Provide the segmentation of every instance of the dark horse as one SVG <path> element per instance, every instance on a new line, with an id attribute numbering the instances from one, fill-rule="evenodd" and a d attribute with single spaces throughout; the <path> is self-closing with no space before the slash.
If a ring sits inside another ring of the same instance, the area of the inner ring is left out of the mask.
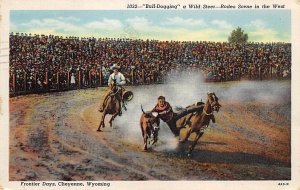
<path id="1" fill-rule="evenodd" d="M 213 123 L 215 122 L 215 118 L 213 114 L 214 110 L 218 112 L 221 106 L 218 101 L 218 97 L 216 96 L 214 92 L 212 93 L 208 93 L 207 95 L 207 99 L 204 105 L 203 106 L 203 110 L 199 112 L 195 112 L 194 114 L 189 114 L 179 120 L 178 119 L 177 125 L 181 127 L 185 125 L 186 125 L 190 126 L 185 136 L 180 142 L 184 142 L 188 139 L 191 134 L 192 133 L 196 133 L 196 136 L 192 144 L 189 148 L 188 152 L 188 156 L 191 156 L 191 153 L 196 145 L 201 136 L 204 134 L 204 129 L 207 128 L 212 119 Z"/>
<path id="2" fill-rule="evenodd" d="M 120 100 L 122 96 L 122 92 L 124 89 L 120 86 L 117 85 L 114 81 L 112 85 L 110 85 L 110 92 L 106 100 L 106 104 L 103 110 L 101 120 L 97 131 L 101 131 L 101 127 L 105 128 L 105 122 L 104 122 L 106 114 L 111 114 L 112 116 L 109 122 L 111 128 L 112 126 L 112 122 L 119 113 L 120 113 L 121 109 L 121 104 Z"/>

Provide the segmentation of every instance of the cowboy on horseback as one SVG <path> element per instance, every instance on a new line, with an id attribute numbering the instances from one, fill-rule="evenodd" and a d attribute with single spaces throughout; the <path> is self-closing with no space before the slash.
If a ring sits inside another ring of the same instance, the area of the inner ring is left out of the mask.
<path id="1" fill-rule="evenodd" d="M 109 96 L 110 96 L 113 94 L 115 94 L 117 99 L 119 103 L 119 107 L 121 108 L 121 103 L 123 107 L 126 111 L 126 109 L 123 98 L 122 97 L 124 88 L 122 86 L 126 84 L 126 80 L 124 76 L 120 71 L 120 67 L 116 65 L 115 65 L 111 68 L 113 69 L 113 73 L 109 76 L 108 83 L 109 88 L 104 97 L 103 103 L 102 104 L 100 103 L 98 111 L 101 112 L 103 112 L 107 102 Z M 116 84 L 119 89 L 117 90 L 121 90 L 121 93 L 116 93 L 112 92 L 112 86 Z M 119 114 L 120 117 L 122 114 L 122 109 L 120 109 Z"/>

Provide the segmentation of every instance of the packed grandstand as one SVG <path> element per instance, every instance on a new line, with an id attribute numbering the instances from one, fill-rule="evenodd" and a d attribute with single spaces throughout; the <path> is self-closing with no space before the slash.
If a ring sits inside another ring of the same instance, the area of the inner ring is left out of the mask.
<path id="1" fill-rule="evenodd" d="M 265 80 L 289 78 L 291 74 L 291 43 L 255 43 L 237 44 L 222 42 L 194 41 L 170 41 L 121 39 L 119 38 L 93 38 L 65 37 L 50 35 L 35 35 L 23 33 L 10 33 L 10 55 L 9 59 L 10 69 L 10 94 L 15 95 L 27 93 L 32 93 L 56 91 L 103 86 L 107 85 L 107 79 L 111 72 L 111 67 L 115 64 L 121 65 L 121 72 L 125 75 L 128 85 L 135 85 L 159 83 L 163 83 L 168 76 L 181 71 L 191 72 L 196 70 L 202 72 L 207 81 L 226 81 L 247 79 L 248 80 Z"/>

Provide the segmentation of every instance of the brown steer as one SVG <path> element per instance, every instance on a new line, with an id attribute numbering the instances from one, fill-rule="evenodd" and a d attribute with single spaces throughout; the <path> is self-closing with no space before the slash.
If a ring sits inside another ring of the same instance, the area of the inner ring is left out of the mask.
<path id="1" fill-rule="evenodd" d="M 140 121 L 140 125 L 144 142 L 144 151 L 147 151 L 147 142 L 148 138 L 152 138 L 153 142 L 152 141 L 152 145 L 156 143 L 158 139 L 157 140 L 158 134 L 160 121 L 157 113 L 155 112 L 144 112 L 144 111 L 141 105 L 141 108 L 143 113 L 141 116 Z"/>

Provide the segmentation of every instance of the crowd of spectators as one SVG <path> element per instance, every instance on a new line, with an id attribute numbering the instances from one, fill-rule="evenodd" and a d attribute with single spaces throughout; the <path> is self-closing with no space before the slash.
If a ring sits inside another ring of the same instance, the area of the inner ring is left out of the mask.
<path id="1" fill-rule="evenodd" d="M 244 78 L 252 80 L 259 80 L 289 77 L 291 72 L 291 43 L 258 43 L 236 44 L 222 42 L 190 41 L 173 41 L 139 40 L 112 38 L 93 38 L 65 37 L 50 35 L 34 35 L 23 33 L 10 33 L 10 91 L 15 94 L 19 92 L 41 92 L 55 90 L 65 90 L 79 88 L 93 87 L 105 85 L 110 74 L 112 65 L 117 64 L 121 66 L 121 71 L 127 79 L 129 84 L 135 85 L 157 83 L 163 83 L 167 76 L 170 75 L 170 71 L 179 71 L 187 69 L 194 69 L 201 70 L 208 81 L 218 81 L 239 80 Z"/>

